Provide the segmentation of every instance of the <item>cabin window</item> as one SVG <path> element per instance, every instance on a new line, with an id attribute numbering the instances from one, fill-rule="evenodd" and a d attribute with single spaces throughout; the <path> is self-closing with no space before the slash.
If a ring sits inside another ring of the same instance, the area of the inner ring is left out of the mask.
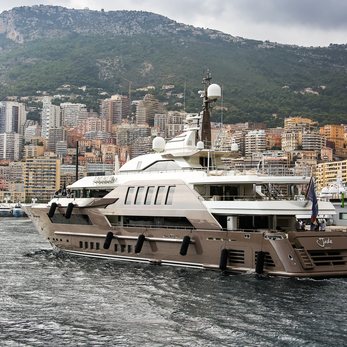
<path id="1" fill-rule="evenodd" d="M 147 216 L 123 216 L 124 226 L 138 226 L 154 228 L 163 228 L 161 227 L 170 228 L 183 228 L 187 229 L 187 228 L 191 229 L 195 228 L 193 226 L 186 217 L 169 217 Z"/>
<path id="2" fill-rule="evenodd" d="M 94 242 L 90 242 L 90 248 L 93 249 L 94 249 Z"/>
<path id="3" fill-rule="evenodd" d="M 90 190 L 89 195 L 91 197 L 103 197 L 108 194 L 111 190 Z"/>
<path id="4" fill-rule="evenodd" d="M 165 204 L 168 205 L 172 205 L 173 201 L 173 197 L 175 190 L 175 186 L 169 186 L 168 189 L 167 193 L 166 198 Z"/>
<path id="5" fill-rule="evenodd" d="M 52 223 L 63 224 L 69 224 L 88 225 L 92 225 L 92 223 L 90 220 L 88 215 L 80 214 L 72 214 L 70 218 L 71 219 L 66 219 L 62 214 L 56 213 L 55 213 L 53 217 L 50 218 L 50 219 Z"/>
<path id="6" fill-rule="evenodd" d="M 238 223 L 239 221 L 238 225 L 239 229 L 265 229 L 270 228 L 270 220 L 269 216 L 260 216 L 256 215 L 254 216 L 239 216 Z"/>
<path id="7" fill-rule="evenodd" d="M 161 204 L 163 200 L 165 187 L 163 186 L 159 186 L 157 189 L 157 193 L 155 199 L 155 205 L 159 205 Z"/>
<path id="8" fill-rule="evenodd" d="M 137 165 L 136 169 L 139 170 L 140 170 L 142 165 L 142 161 L 138 161 L 137 164 Z"/>
<path id="9" fill-rule="evenodd" d="M 114 244 L 114 251 L 117 252 L 118 252 L 118 244 Z"/>
<path id="10" fill-rule="evenodd" d="M 347 220 L 347 213 L 339 213 L 339 219 L 342 220 Z"/>
<path id="11" fill-rule="evenodd" d="M 135 192 L 135 187 L 128 187 L 128 190 L 126 196 L 125 203 L 126 205 L 130 205 L 133 201 L 134 196 Z"/>
<path id="12" fill-rule="evenodd" d="M 210 186 L 210 195 L 213 196 L 217 196 L 222 197 L 223 195 L 223 186 Z"/>
<path id="13" fill-rule="evenodd" d="M 153 186 L 149 186 L 147 189 L 145 200 L 145 205 L 150 205 L 152 203 L 152 199 L 154 194 L 155 187 Z"/>
<path id="14" fill-rule="evenodd" d="M 132 245 L 128 245 L 127 248 L 128 253 L 131 253 L 132 251 Z"/>
<path id="15" fill-rule="evenodd" d="M 233 186 L 225 186 L 225 191 L 224 196 L 225 194 L 225 200 L 228 201 L 232 200 L 239 195 L 237 187 Z"/>
<path id="16" fill-rule="evenodd" d="M 170 161 L 167 160 L 163 161 L 159 161 L 154 163 L 146 168 L 145 171 L 170 171 L 179 170 L 180 168 L 181 167 L 174 162 L 175 161 Z"/>
<path id="17" fill-rule="evenodd" d="M 225 229 L 227 228 L 227 216 L 225 215 L 221 215 L 213 214 L 213 215 L 224 230 Z"/>
<path id="18" fill-rule="evenodd" d="M 100 243 L 98 242 L 96 242 L 96 250 L 99 250 L 100 246 Z"/>
<path id="19" fill-rule="evenodd" d="M 121 216 L 115 215 L 107 215 L 104 217 L 106 217 L 111 225 L 116 226 L 121 225 Z"/>
<path id="20" fill-rule="evenodd" d="M 138 205 L 143 203 L 143 199 L 145 188 L 146 187 L 139 187 L 138 186 L 137 191 L 135 198 L 135 204 L 137 204 Z"/>
<path id="21" fill-rule="evenodd" d="M 81 240 L 79 243 L 79 247 L 82 248 L 83 248 L 83 242 Z"/>
<path id="22" fill-rule="evenodd" d="M 282 230 L 290 227 L 291 223 L 290 225 L 291 218 L 288 216 L 277 216 L 277 224 L 276 229 L 278 230 Z"/>
<path id="23" fill-rule="evenodd" d="M 88 242 L 85 242 L 85 248 L 88 248 Z"/>
<path id="24" fill-rule="evenodd" d="M 126 245 L 121 245 L 121 252 L 124 253 L 126 248 Z"/>

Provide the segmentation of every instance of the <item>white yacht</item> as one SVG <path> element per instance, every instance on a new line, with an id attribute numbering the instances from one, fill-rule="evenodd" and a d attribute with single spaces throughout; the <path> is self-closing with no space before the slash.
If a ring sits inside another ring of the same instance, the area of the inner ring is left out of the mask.
<path id="1" fill-rule="evenodd" d="M 211 101 L 218 97 L 218 86 L 208 82 L 205 88 L 202 114 L 189 114 L 185 131 L 166 143 L 161 137 L 153 140 L 154 153 L 137 157 L 124 164 L 113 176 L 83 177 L 67 188 L 71 191 L 68 196 L 55 197 L 47 204 L 34 204 L 26 210 L 38 230 L 56 249 L 77 255 L 117 260 L 230 271 L 296 277 L 326 277 L 347 275 L 347 230 L 307 231 L 297 230 L 298 216 L 312 213 L 312 202 L 306 198 L 306 191 L 311 177 L 269 176 L 258 174 L 237 173 L 226 169 L 222 160 L 233 152 L 217 152 L 204 147 L 210 136 L 204 127 L 209 121 L 209 109 Z M 330 201 L 319 201 L 319 214 L 331 215 L 336 212 Z"/>

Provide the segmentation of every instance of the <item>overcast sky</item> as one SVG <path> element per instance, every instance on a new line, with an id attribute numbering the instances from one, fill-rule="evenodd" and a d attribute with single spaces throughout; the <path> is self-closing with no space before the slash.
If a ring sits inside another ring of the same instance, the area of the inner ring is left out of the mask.
<path id="1" fill-rule="evenodd" d="M 347 0 L 206 0 L 0 0 L 0 12 L 19 6 L 29 6 L 37 4 L 56 5 L 78 9 L 87 7 L 93 10 L 142 10 L 160 14 L 182 23 L 219 30 L 232 35 L 251 39 L 268 40 L 282 43 L 306 46 L 326 46 L 332 43 L 347 43 Z"/>

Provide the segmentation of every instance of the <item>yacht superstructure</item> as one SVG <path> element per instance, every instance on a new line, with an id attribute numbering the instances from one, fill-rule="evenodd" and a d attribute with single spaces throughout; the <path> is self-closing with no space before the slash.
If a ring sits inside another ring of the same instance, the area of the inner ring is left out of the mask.
<path id="1" fill-rule="evenodd" d="M 232 155 L 232 152 L 217 152 L 205 147 L 206 140 L 201 129 L 206 112 L 201 114 L 190 114 L 187 118 L 187 126 L 184 132 L 166 143 L 159 137 L 153 143 L 155 152 L 135 158 L 123 165 L 115 175 L 82 178 L 68 187 L 70 191 L 68 196 L 55 197 L 47 204 L 34 204 L 26 210 L 39 232 L 57 249 L 77 255 L 110 259 L 242 272 L 252 272 L 294 277 L 312 277 L 347 276 L 347 230 L 315 231 L 297 229 L 298 216 L 312 214 L 312 203 L 306 196 L 311 177 L 251 175 L 227 170 L 224 166 L 222 158 Z M 207 85 L 204 97 L 204 110 L 209 109 L 209 103 L 218 93 L 217 85 Z M 319 215 L 332 215 L 336 212 L 330 201 L 319 201 Z M 212 99 L 208 94 L 211 86 L 213 93 Z"/>

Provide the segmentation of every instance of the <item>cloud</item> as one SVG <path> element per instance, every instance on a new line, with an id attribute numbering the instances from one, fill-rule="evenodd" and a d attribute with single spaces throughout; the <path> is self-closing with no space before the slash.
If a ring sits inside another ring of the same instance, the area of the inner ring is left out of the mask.
<path id="1" fill-rule="evenodd" d="M 344 0 L 263 0 L 256 1 L 252 0 L 237 0 L 232 3 L 236 11 L 238 11 L 242 17 L 247 18 L 256 22 L 281 24 L 286 26 L 293 25 L 308 26 L 314 28 L 323 28 L 330 29 L 347 28 L 346 14 L 347 12 L 347 2 Z"/>

